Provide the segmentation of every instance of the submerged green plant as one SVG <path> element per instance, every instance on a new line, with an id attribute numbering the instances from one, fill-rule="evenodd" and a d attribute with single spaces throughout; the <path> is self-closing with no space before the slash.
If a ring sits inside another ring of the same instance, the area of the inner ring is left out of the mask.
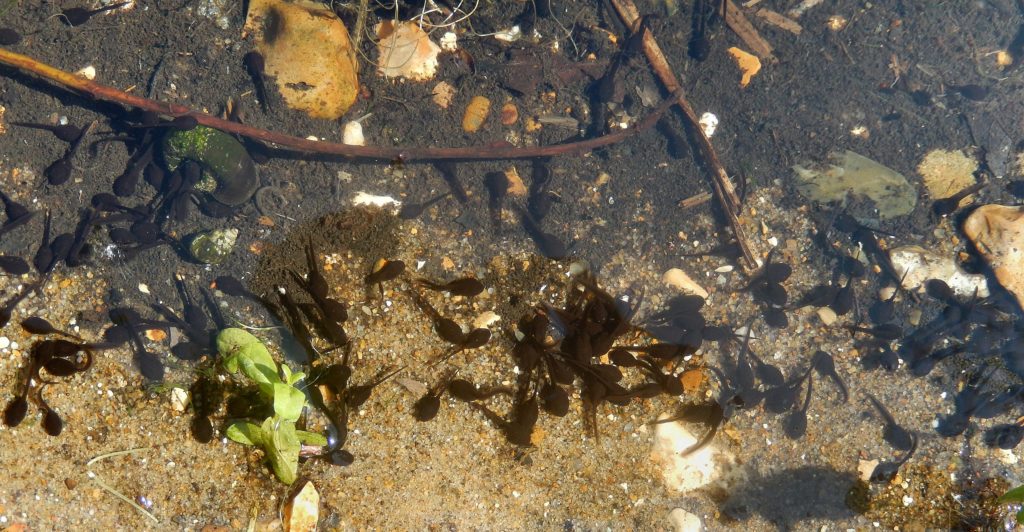
<path id="1" fill-rule="evenodd" d="M 299 456 L 302 444 L 323 446 L 327 444 L 326 438 L 319 434 L 295 429 L 295 424 L 301 415 L 305 404 L 305 394 L 294 385 L 306 376 L 301 372 L 293 373 L 286 364 L 276 365 L 267 347 L 257 338 L 245 330 L 229 327 L 218 334 L 216 342 L 225 369 L 231 373 L 241 373 L 256 383 L 262 396 L 273 406 L 273 416 L 268 417 L 259 424 L 248 421 L 238 421 L 230 425 L 226 432 L 227 437 L 234 441 L 263 448 L 275 474 L 281 481 L 290 484 L 296 480 Z"/>
<path id="2" fill-rule="evenodd" d="M 1000 497 L 999 502 L 1003 503 L 1020 504 L 1024 504 L 1024 484 L 1010 490 L 1002 496 Z M 1024 508 L 1016 514 L 1016 521 L 1018 525 L 1024 525 Z"/>

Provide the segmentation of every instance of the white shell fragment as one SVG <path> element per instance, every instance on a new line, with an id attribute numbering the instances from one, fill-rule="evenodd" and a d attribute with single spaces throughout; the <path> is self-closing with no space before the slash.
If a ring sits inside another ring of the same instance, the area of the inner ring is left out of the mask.
<path id="1" fill-rule="evenodd" d="M 358 191 L 353 198 L 353 205 L 358 206 L 368 206 L 383 207 L 391 205 L 397 207 L 401 205 L 401 202 L 389 196 L 383 196 L 375 195 L 362 191 Z"/>
<path id="2" fill-rule="evenodd" d="M 284 508 L 284 531 L 289 532 L 312 532 L 316 530 L 318 519 L 320 496 L 312 482 L 307 482 L 291 501 Z"/>
<path id="3" fill-rule="evenodd" d="M 415 22 L 385 21 L 377 25 L 376 32 L 379 39 L 378 46 L 378 71 L 388 78 L 401 77 L 416 81 L 428 80 L 434 77 L 438 66 L 437 57 L 441 50 Z"/>
<path id="4" fill-rule="evenodd" d="M 714 460 L 717 450 L 710 444 L 685 456 L 681 455 L 699 440 L 679 422 L 657 423 L 654 438 L 651 459 L 661 471 L 665 487 L 677 492 L 686 493 L 711 483 L 717 477 L 719 472 Z M 666 414 L 661 414 L 659 421 L 671 417 Z"/>
<path id="5" fill-rule="evenodd" d="M 95 80 L 97 72 L 95 66 L 90 65 L 79 70 L 74 74 L 77 76 L 91 81 Z"/>
<path id="6" fill-rule="evenodd" d="M 699 123 L 706 137 L 711 138 L 715 132 L 719 122 L 717 116 L 710 112 L 706 112 L 699 118 Z"/>
<path id="7" fill-rule="evenodd" d="M 673 287 L 688 293 L 696 295 L 706 299 L 709 294 L 705 289 L 690 278 L 685 272 L 678 268 L 673 268 L 666 271 L 662 277 L 662 281 L 666 284 Z"/>
<path id="8" fill-rule="evenodd" d="M 923 286 L 925 282 L 931 279 L 939 279 L 945 281 L 957 295 L 967 297 L 974 295 L 976 290 L 979 297 L 987 297 L 990 293 L 985 275 L 967 273 L 960 268 L 952 257 L 939 255 L 918 246 L 904 246 L 890 250 L 890 257 L 897 274 L 903 277 L 903 287 L 908 290 L 915 290 Z"/>
<path id="9" fill-rule="evenodd" d="M 442 50 L 448 52 L 452 52 L 456 51 L 458 47 L 457 40 L 457 35 L 453 32 L 449 31 L 442 35 L 439 41 L 439 44 Z"/>
<path id="10" fill-rule="evenodd" d="M 668 518 L 669 523 L 675 532 L 699 532 L 703 530 L 702 520 L 696 515 L 681 508 L 675 508 L 669 513 Z"/>
<path id="11" fill-rule="evenodd" d="M 506 42 L 513 42 L 517 40 L 522 36 L 522 32 L 520 26 L 516 25 L 505 30 L 499 31 L 494 34 L 494 38 L 501 41 Z"/>
<path id="12" fill-rule="evenodd" d="M 365 146 L 365 140 L 362 127 L 360 122 L 355 120 L 345 123 L 343 131 L 343 143 L 347 145 L 361 146 Z"/>

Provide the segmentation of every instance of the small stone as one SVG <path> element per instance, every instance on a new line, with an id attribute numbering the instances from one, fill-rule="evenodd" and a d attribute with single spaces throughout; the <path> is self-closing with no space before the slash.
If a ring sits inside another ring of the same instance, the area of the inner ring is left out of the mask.
<path id="1" fill-rule="evenodd" d="M 231 228 L 217 229 L 200 232 L 193 236 L 189 245 L 190 255 L 196 260 L 205 264 L 218 264 L 224 261 L 232 252 L 239 236 L 239 229 Z"/>
<path id="2" fill-rule="evenodd" d="M 436 104 L 443 109 L 447 109 L 451 103 L 455 95 L 455 88 L 451 85 L 442 81 L 435 86 L 432 90 L 432 98 L 435 104 Z"/>
<path id="3" fill-rule="evenodd" d="M 171 391 L 171 405 L 173 410 L 180 413 L 185 411 L 189 402 L 189 396 L 188 391 L 178 387 L 174 387 Z"/>
<path id="4" fill-rule="evenodd" d="M 696 393 L 703 387 L 707 380 L 707 376 L 703 370 L 699 368 L 695 368 L 684 371 L 679 378 L 685 393 L 690 394 Z"/>
<path id="5" fill-rule="evenodd" d="M 500 115 L 502 125 L 509 126 L 514 124 L 518 121 L 519 115 L 518 110 L 515 104 L 511 102 L 503 104 Z"/>
<path id="6" fill-rule="evenodd" d="M 508 181 L 508 185 L 507 190 L 508 194 L 515 196 L 524 197 L 528 194 L 528 190 L 521 177 L 520 177 L 516 168 L 512 166 L 504 172 L 505 175 Z"/>
<path id="7" fill-rule="evenodd" d="M 139 283 L 138 288 L 139 292 L 149 295 L 151 293 L 149 288 L 147 284 L 143 283 Z"/>
<path id="8" fill-rule="evenodd" d="M 681 508 L 675 508 L 669 513 L 668 518 L 671 527 L 677 532 L 700 532 L 703 528 L 701 519 L 696 515 Z"/>
<path id="9" fill-rule="evenodd" d="M 873 472 L 879 463 L 880 460 L 874 459 L 872 460 L 859 460 L 857 469 L 860 479 L 865 482 L 869 482 Z"/>
<path id="10" fill-rule="evenodd" d="M 837 315 L 831 308 L 827 307 L 822 307 L 817 310 L 817 314 L 822 323 L 828 326 L 832 325 L 837 319 Z"/>
<path id="11" fill-rule="evenodd" d="M 945 199 L 970 186 L 976 182 L 974 174 L 978 166 L 978 161 L 958 150 L 952 151 L 938 149 L 927 153 L 918 166 L 918 172 L 922 175 L 924 184 L 933 199 Z"/>
<path id="12" fill-rule="evenodd" d="M 501 316 L 491 311 L 485 311 L 476 318 L 473 322 L 473 328 L 487 328 L 491 325 L 501 320 Z"/>
<path id="13" fill-rule="evenodd" d="M 998 282 L 1016 297 L 1018 304 L 1024 305 L 1024 208 L 1016 206 L 993 205 L 980 206 L 968 217 L 963 226 L 964 233 L 972 242 L 991 267 Z"/>
<path id="14" fill-rule="evenodd" d="M 662 281 L 668 285 L 688 293 L 696 295 L 706 299 L 709 295 L 707 291 L 693 280 L 684 272 L 680 269 L 676 268 L 672 268 L 665 272 L 662 277 Z"/>
<path id="15" fill-rule="evenodd" d="M 312 482 L 307 482 L 294 498 L 284 508 L 284 531 L 289 532 L 310 532 L 315 531 L 318 519 L 320 496 Z"/>
<path id="16" fill-rule="evenodd" d="M 0 337 L 0 349 L 4 349 L 8 348 L 11 344 L 11 342 L 9 338 L 5 336 L 1 336 L 3 337 Z"/>
<path id="17" fill-rule="evenodd" d="M 893 297 L 897 288 L 893 286 L 885 286 L 879 290 L 879 298 L 882 300 L 888 300 Z"/>
<path id="18" fill-rule="evenodd" d="M 908 314 L 908 322 L 910 325 L 915 327 L 919 325 L 921 320 L 922 314 L 922 310 L 918 308 L 912 308 Z"/>

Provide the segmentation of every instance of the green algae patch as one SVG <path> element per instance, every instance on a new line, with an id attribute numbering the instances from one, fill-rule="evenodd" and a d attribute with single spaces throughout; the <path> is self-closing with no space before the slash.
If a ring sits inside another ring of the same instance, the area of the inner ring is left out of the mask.
<path id="1" fill-rule="evenodd" d="M 910 214 L 916 205 L 918 195 L 915 187 L 901 174 L 873 160 L 846 149 L 843 153 L 835 152 L 830 154 L 828 163 L 824 165 L 805 163 L 792 166 L 797 176 L 796 188 L 804 196 L 819 203 L 842 202 L 850 194 L 866 197 L 873 201 L 881 218 L 888 219 Z"/>

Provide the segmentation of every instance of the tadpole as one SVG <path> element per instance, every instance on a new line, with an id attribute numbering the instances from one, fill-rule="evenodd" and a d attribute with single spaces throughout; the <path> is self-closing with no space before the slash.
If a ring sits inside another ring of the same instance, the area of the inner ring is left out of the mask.
<path id="1" fill-rule="evenodd" d="M 81 136 L 82 128 L 70 124 L 54 125 L 43 123 L 15 122 L 11 122 L 12 125 L 16 126 L 49 131 L 60 140 L 69 143 L 73 142 Z"/>
<path id="2" fill-rule="evenodd" d="M 120 8 L 131 3 L 130 0 L 116 4 L 110 5 L 95 9 L 90 9 L 82 7 L 75 7 L 62 10 L 61 14 L 62 22 L 66 25 L 72 27 L 78 26 L 86 23 L 91 17 L 104 12 Z"/>
<path id="3" fill-rule="evenodd" d="M 398 213 L 398 217 L 405 220 L 409 220 L 417 218 L 427 209 L 431 207 L 431 206 L 452 195 L 451 191 L 446 193 L 439 194 L 421 203 L 404 202 Z"/>
<path id="4" fill-rule="evenodd" d="M 0 46 L 11 46 L 21 43 L 22 37 L 15 29 L 4 27 L 0 27 Z"/>
<path id="5" fill-rule="evenodd" d="M 30 268 L 27 262 L 20 257 L 8 255 L 0 256 L 0 270 L 9 275 L 19 276 L 29 273 Z"/>
<path id="6" fill-rule="evenodd" d="M 426 279 L 417 279 L 417 285 L 431 290 L 448 292 L 454 296 L 473 297 L 479 294 L 484 290 L 484 286 L 478 279 L 471 277 L 466 277 L 443 283 L 434 282 Z"/>
<path id="7" fill-rule="evenodd" d="M 256 92 L 261 108 L 264 113 L 268 112 L 270 108 L 270 103 L 267 97 L 266 86 L 264 80 L 264 73 L 265 63 L 264 58 L 258 51 L 249 51 L 243 58 L 243 63 L 247 71 L 252 78 Z"/>

